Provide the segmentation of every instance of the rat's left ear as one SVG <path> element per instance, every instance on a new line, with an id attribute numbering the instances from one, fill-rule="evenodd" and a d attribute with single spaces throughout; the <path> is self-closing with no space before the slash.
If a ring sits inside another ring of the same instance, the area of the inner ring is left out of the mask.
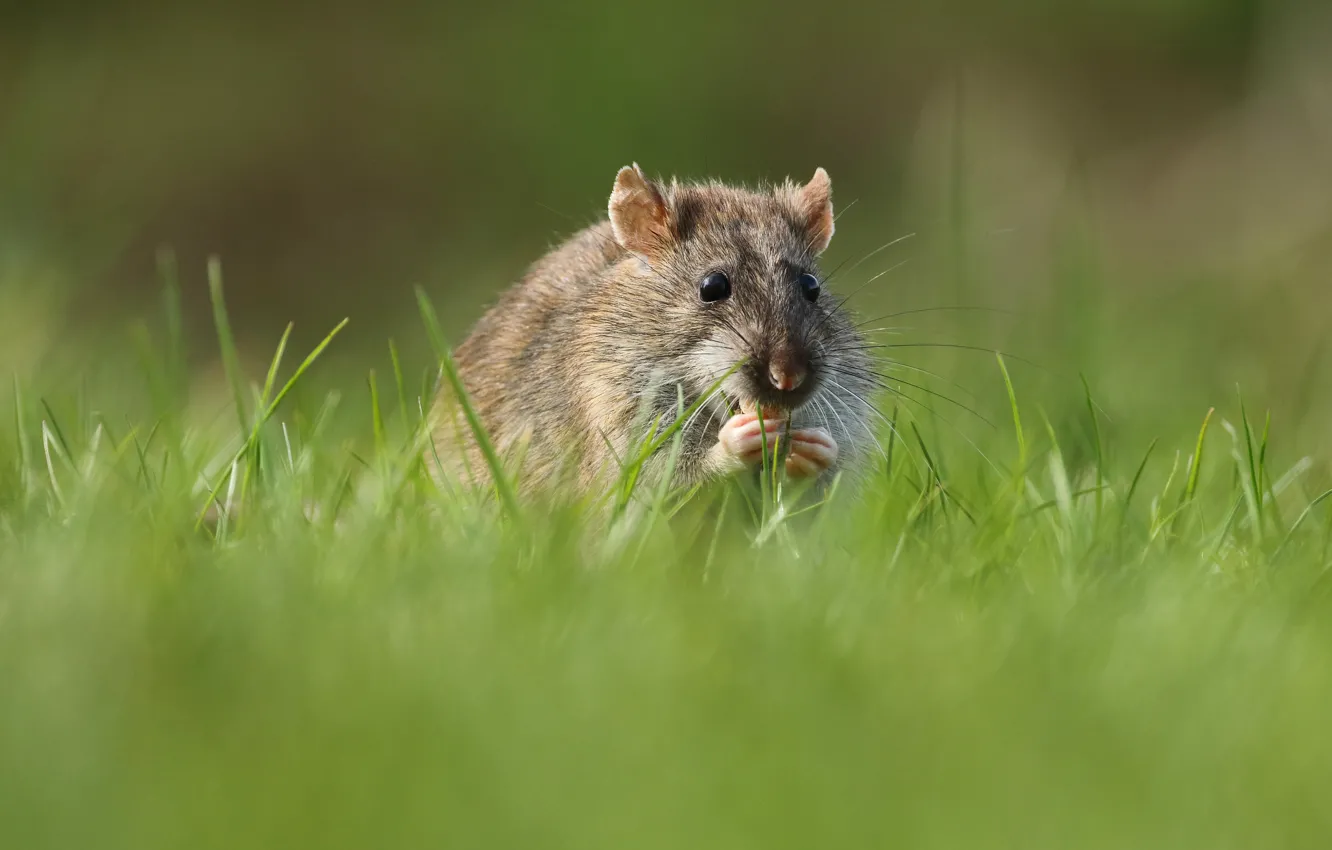
<path id="1" fill-rule="evenodd" d="M 831 196 L 831 183 L 829 174 L 820 166 L 810 181 L 803 186 L 790 188 L 788 198 L 797 216 L 808 234 L 810 250 L 816 255 L 820 254 L 827 248 L 834 233 L 834 220 Z"/>

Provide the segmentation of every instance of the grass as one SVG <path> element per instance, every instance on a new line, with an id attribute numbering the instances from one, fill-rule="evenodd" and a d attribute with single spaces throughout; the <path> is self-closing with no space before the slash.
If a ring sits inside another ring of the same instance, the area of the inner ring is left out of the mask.
<path id="1" fill-rule="evenodd" d="M 309 412 L 290 406 L 293 390 L 341 326 L 280 383 L 287 336 L 260 385 L 239 374 L 217 268 L 211 289 L 237 420 L 222 441 L 184 427 L 179 416 L 179 363 L 142 358 L 157 410 L 133 426 L 116 426 L 89 396 L 61 405 L 15 380 L 12 437 L 0 449 L 0 840 L 5 847 L 463 846 L 468 847 L 1317 847 L 1332 839 L 1332 743 L 1325 712 L 1332 699 L 1332 509 L 1307 460 L 1274 470 L 1276 431 L 1255 428 L 1242 402 L 1199 413 L 1197 437 L 1183 446 L 1116 446 L 1107 438 L 1091 386 L 1084 383 L 1088 440 L 1074 456 L 1040 410 L 1024 406 L 1002 357 L 992 375 L 1011 403 L 1011 426 L 974 446 L 934 418 L 886 399 L 882 463 L 866 490 L 797 513 L 774 473 L 757 492 L 734 485 L 687 493 L 636 487 L 643 454 L 632 457 L 610 498 L 615 524 L 608 534 L 573 509 L 521 504 L 493 449 L 494 493 L 467 493 L 433 485 L 422 448 L 425 399 L 407 390 L 395 345 L 392 390 L 372 375 L 360 417 L 373 434 L 368 446 L 340 442 L 328 428 L 337 396 Z M 446 381 L 456 377 L 427 297 L 420 306 Z M 659 422 L 644 447 L 669 452 L 677 423 Z M 179 354 L 178 321 L 168 317 L 166 350 Z"/>

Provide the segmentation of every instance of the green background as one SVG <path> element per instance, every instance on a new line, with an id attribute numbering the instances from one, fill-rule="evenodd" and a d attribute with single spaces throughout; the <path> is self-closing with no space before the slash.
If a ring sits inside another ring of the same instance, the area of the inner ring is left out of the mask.
<path id="1" fill-rule="evenodd" d="M 1208 406 L 1229 404 L 1238 382 L 1256 407 L 1270 406 L 1287 434 L 1328 412 L 1321 344 L 1329 321 L 1329 144 L 1332 108 L 1321 82 L 1332 78 L 1318 5 L 1232 0 L 809 3 L 517 4 L 52 3 L 7 5 L 0 18 L 0 355 L 23 372 L 65 376 L 112 368 L 128 323 L 158 310 L 157 250 L 170 245 L 178 258 L 202 411 L 221 393 L 203 276 L 207 256 L 220 255 L 239 343 L 261 368 L 288 320 L 304 348 L 345 315 L 353 320 L 315 380 L 344 387 L 385 362 L 385 339 L 393 335 L 413 362 L 425 351 L 410 288 L 421 283 L 440 301 L 446 330 L 456 341 L 490 298 L 554 242 L 602 213 L 616 168 L 635 160 L 652 173 L 751 182 L 829 169 L 843 217 L 827 263 L 849 267 L 883 242 L 913 232 L 915 237 L 867 260 L 837 282 L 846 293 L 893 266 L 851 302 L 867 316 L 921 307 L 968 306 L 1012 311 L 918 314 L 903 322 L 913 342 L 953 342 L 1006 349 L 1051 371 L 1019 367 L 1018 377 L 1060 423 L 1080 401 L 1077 373 L 1085 373 L 1116 428 L 1140 437 L 1192 430 Z M 902 358 L 958 377 L 992 419 L 1001 390 L 986 356 L 912 348 Z M 1328 429 L 1308 426 L 1303 448 L 1323 447 Z"/>

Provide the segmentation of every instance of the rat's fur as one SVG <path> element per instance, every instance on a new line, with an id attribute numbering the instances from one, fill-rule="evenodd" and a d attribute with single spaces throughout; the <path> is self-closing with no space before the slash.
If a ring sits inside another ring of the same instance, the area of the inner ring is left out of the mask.
<path id="1" fill-rule="evenodd" d="M 875 440 L 869 425 L 875 383 L 864 340 L 831 292 L 807 302 L 795 281 L 802 272 L 819 273 L 815 265 L 833 230 L 830 184 L 822 168 L 804 187 L 790 183 L 754 191 L 718 184 L 653 183 L 635 166 L 620 170 L 610 202 L 610 219 L 582 230 L 543 258 L 484 315 L 455 354 L 462 379 L 481 420 L 502 454 L 521 457 L 520 486 L 528 494 L 566 484 L 585 494 L 607 485 L 617 473 L 617 461 L 640 444 L 645 425 L 660 414 L 664 424 L 676 418 L 680 393 L 687 408 L 738 360 L 751 358 L 689 422 L 674 475 L 675 483 L 690 485 L 723 473 L 711 451 L 729 414 L 726 403 L 793 407 L 792 428 L 824 427 L 840 446 L 836 467 L 853 475 L 863 469 Z M 465 480 L 482 480 L 486 466 L 452 398 L 445 392 L 437 402 L 434 452 L 427 462 Z M 805 359 L 810 377 L 793 402 L 765 384 L 766 364 L 792 350 Z M 724 271 L 731 281 L 732 297 L 712 304 L 699 300 L 699 281 L 712 271 Z M 649 480 L 661 478 L 667 451 L 663 448 L 644 468 Z"/>

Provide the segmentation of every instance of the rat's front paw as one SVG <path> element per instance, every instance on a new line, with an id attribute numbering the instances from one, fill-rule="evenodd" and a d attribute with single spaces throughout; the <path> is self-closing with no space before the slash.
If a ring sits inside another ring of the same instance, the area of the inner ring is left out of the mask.
<path id="1" fill-rule="evenodd" d="M 765 439 L 769 453 L 775 451 L 778 440 L 787 425 L 783 419 L 765 417 L 761 424 L 755 413 L 740 413 L 730 418 L 720 430 L 714 454 L 723 469 L 735 471 L 760 462 L 763 454 Z"/>
<path id="2" fill-rule="evenodd" d="M 831 435 L 826 430 L 819 428 L 792 431 L 790 447 L 785 464 L 787 474 L 793 478 L 807 478 L 814 477 L 831 468 L 838 456 L 838 447 Z"/>

